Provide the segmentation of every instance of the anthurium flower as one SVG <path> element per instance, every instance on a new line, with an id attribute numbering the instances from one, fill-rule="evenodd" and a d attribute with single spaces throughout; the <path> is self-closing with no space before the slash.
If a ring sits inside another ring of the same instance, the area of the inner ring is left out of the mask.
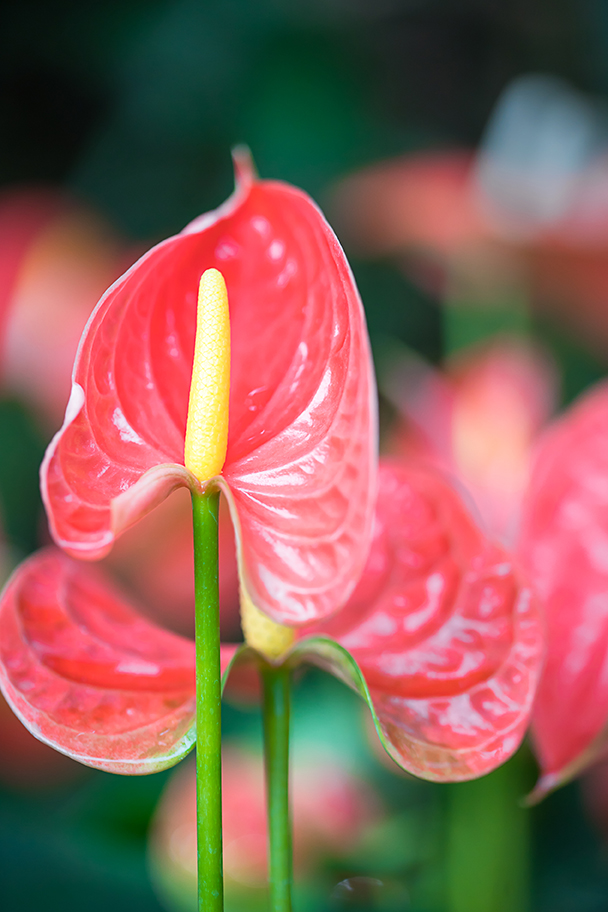
<path id="1" fill-rule="evenodd" d="M 376 482 L 374 381 L 363 312 L 350 270 L 335 236 L 308 196 L 284 184 L 256 181 L 248 157 L 237 157 L 237 189 L 228 202 L 145 254 L 103 297 L 85 329 L 74 368 L 73 387 L 64 425 L 49 448 L 41 471 L 42 489 L 53 535 L 66 552 L 92 560 L 107 555 L 116 537 L 181 485 L 197 494 L 220 487 L 228 499 L 237 536 L 241 599 L 258 626 L 267 615 L 291 625 L 317 620 L 335 611 L 348 598 L 362 570 L 369 545 Z M 145 772 L 176 761 L 191 746 L 194 672 L 192 644 L 144 621 L 80 567 L 50 551 L 25 563 L 6 590 L 7 645 L 5 686 L 10 703 L 38 735 L 85 763 L 124 772 Z M 227 430 L 211 462 L 201 459 L 200 438 Z M 206 307 L 212 321 L 224 321 L 220 345 L 206 337 Z M 21 642 L 12 624 L 18 614 L 29 631 Z M 200 394 L 210 382 L 209 412 L 200 412 Z M 128 640 L 139 642 L 131 661 Z M 81 718 L 63 712 L 68 703 Z M 87 721 L 85 706 L 96 707 Z"/>
<path id="2" fill-rule="evenodd" d="M 103 291 L 134 258 L 95 213 L 56 190 L 8 190 L 0 195 L 0 382 L 3 392 L 19 396 L 35 410 L 36 417 L 53 430 L 61 421 L 70 389 L 72 367 L 84 325 Z M 108 558 L 112 568 L 145 601 L 146 609 L 155 620 L 179 632 L 190 633 L 193 628 L 194 583 L 193 572 L 192 513 L 190 498 L 184 491 L 182 496 L 171 497 L 119 542 Z M 226 506 L 223 501 L 220 519 L 220 583 L 223 611 L 222 623 L 229 629 L 238 630 L 238 592 L 234 538 Z M 8 561 L 0 560 L 0 580 L 5 581 L 9 571 Z"/>
<path id="3" fill-rule="evenodd" d="M 199 492 L 210 484 L 219 486 L 228 499 L 236 531 L 242 587 L 255 606 L 280 623 L 301 624 L 332 614 L 352 591 L 366 558 L 375 489 L 374 387 L 363 312 L 350 270 L 335 236 L 310 198 L 285 184 L 255 180 L 248 158 L 237 157 L 237 190 L 224 205 L 149 251 L 105 293 L 86 327 L 74 368 L 72 393 L 63 426 L 49 448 L 41 471 L 42 491 L 54 540 L 69 554 L 92 560 L 107 554 L 117 536 L 180 485 Z M 215 267 L 226 280 L 230 313 L 231 370 L 227 451 L 221 474 L 198 478 L 184 466 L 184 446 L 195 336 L 197 291 L 202 273 Z"/>
<path id="4" fill-rule="evenodd" d="M 518 552 L 544 606 L 547 629 L 547 657 L 534 712 L 532 734 L 542 773 L 537 789 L 537 797 L 561 784 L 607 753 L 606 730 L 608 718 L 608 687 L 606 671 L 608 639 L 608 386 L 603 383 L 581 398 L 579 402 L 547 430 L 538 445 L 533 472 L 525 500 Z"/>
<path id="5" fill-rule="evenodd" d="M 396 763 L 418 776 L 439 781 L 470 779 L 489 771 L 509 757 L 518 746 L 528 722 L 542 655 L 543 640 L 537 607 L 509 557 L 481 533 L 448 483 L 437 472 L 413 469 L 399 462 L 382 466 L 373 543 L 362 578 L 348 604 L 330 620 L 299 631 L 297 642 L 275 661 L 295 665 L 308 661 L 330 671 L 357 690 L 370 706 L 382 742 Z M 3 689 L 15 711 L 36 734 L 83 762 L 116 772 L 148 772 L 176 763 L 194 743 L 194 644 L 145 621 L 98 571 L 49 548 L 28 559 L 13 575 L 0 604 L 0 671 Z M 222 666 L 255 660 L 256 652 L 248 646 L 225 646 L 222 653 Z"/>

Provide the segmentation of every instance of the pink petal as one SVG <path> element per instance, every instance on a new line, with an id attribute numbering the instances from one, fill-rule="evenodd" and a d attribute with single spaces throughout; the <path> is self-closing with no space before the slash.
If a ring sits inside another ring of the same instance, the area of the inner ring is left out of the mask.
<path id="1" fill-rule="evenodd" d="M 154 497 L 124 499 L 128 490 L 156 465 L 182 462 L 195 325 L 195 301 L 199 277 L 207 267 L 217 266 L 226 278 L 231 307 L 232 371 L 228 452 L 224 475 L 240 543 L 241 570 L 252 599 L 278 620 L 297 624 L 332 613 L 348 596 L 365 560 L 374 492 L 375 410 L 372 372 L 363 312 L 350 270 L 335 236 L 310 198 L 288 185 L 255 181 L 242 162 L 235 195 L 220 209 L 196 220 L 181 233 L 152 249 L 107 292 L 88 323 L 75 365 L 73 392 L 63 428 L 50 446 L 42 470 L 42 490 L 54 538 L 68 552 L 95 559 L 105 554 L 125 522 L 116 520 L 116 499 L 120 497 L 129 524 L 145 511 Z"/>
<path id="2" fill-rule="evenodd" d="M 608 714 L 608 385 L 602 384 L 587 395 L 546 433 L 539 447 L 525 503 L 519 554 L 544 606 L 547 626 L 547 660 L 539 688 L 533 719 L 533 736 L 542 773 L 539 788 L 544 792 L 570 778 L 605 751 Z"/>
<path id="3" fill-rule="evenodd" d="M 0 603 L 0 682 L 5 698 L 29 730 L 41 740 L 86 765 L 116 773 L 145 774 L 174 765 L 188 752 L 194 741 L 195 686 L 194 679 L 194 644 L 145 620 L 104 579 L 100 573 L 52 548 L 37 552 L 19 567 L 5 588 Z M 222 657 L 226 666 L 235 650 L 231 646 Z"/>
<path id="4" fill-rule="evenodd" d="M 520 744 L 528 721 L 542 657 L 542 629 L 530 589 L 522 585 L 506 553 L 487 541 L 469 517 L 453 490 L 439 475 L 388 462 L 381 469 L 374 542 L 362 580 L 347 606 L 330 621 L 315 627 L 313 632 L 330 636 L 349 652 L 360 668 L 386 748 L 399 765 L 420 777 L 440 781 L 469 779 L 484 774 L 506 760 Z M 328 661 L 342 663 L 336 655 Z"/>

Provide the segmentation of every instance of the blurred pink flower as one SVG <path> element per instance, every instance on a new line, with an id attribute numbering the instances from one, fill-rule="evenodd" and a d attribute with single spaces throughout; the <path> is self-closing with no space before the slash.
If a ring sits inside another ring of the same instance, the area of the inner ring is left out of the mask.
<path id="1" fill-rule="evenodd" d="M 549 360 L 539 349 L 520 340 L 502 338 L 493 342 L 462 351 L 440 372 L 412 354 L 394 362 L 385 372 L 382 387 L 402 417 L 393 432 L 388 448 L 418 462 L 430 462 L 439 466 L 458 481 L 474 503 L 477 515 L 490 535 L 508 545 L 513 545 L 517 533 L 522 498 L 527 486 L 533 445 L 539 432 L 548 421 L 556 406 L 557 384 L 554 370 Z"/>
<path id="2" fill-rule="evenodd" d="M 420 153 L 370 166 L 342 180 L 334 189 L 333 204 L 339 224 L 344 226 L 347 241 L 360 252 L 370 256 L 400 255 L 409 249 L 417 253 L 449 257 L 456 250 L 484 239 L 490 232 L 471 192 L 471 171 L 475 155 L 469 151 Z"/>
<path id="3" fill-rule="evenodd" d="M 102 562 L 136 598 L 146 616 L 170 630 L 190 637 L 194 636 L 194 568 L 191 497 L 186 490 L 178 490 L 117 540 L 111 552 Z M 223 498 L 220 502 L 219 527 L 219 576 L 221 632 L 223 641 L 237 641 L 240 637 L 239 590 L 234 530 L 226 502 Z"/>
<path id="4" fill-rule="evenodd" d="M 291 792 L 294 829 L 294 865 L 296 876 L 303 877 L 313 871 L 327 855 L 337 858 L 344 857 L 359 846 L 368 828 L 379 821 L 382 815 L 380 800 L 370 785 L 352 773 L 341 758 L 320 744 L 309 744 L 307 754 L 297 756 L 293 762 Z M 267 828 L 263 761 L 261 753 L 228 744 L 223 751 L 223 794 L 224 871 L 228 886 L 256 888 L 265 887 L 267 880 Z M 163 894 L 177 886 L 186 893 L 196 896 L 196 781 L 194 765 L 188 762 L 173 774 L 162 796 L 151 832 L 150 859 L 153 877 Z"/>
<path id="5" fill-rule="evenodd" d="M 134 255 L 97 215 L 57 190 L 15 190 L 0 196 L 0 337 L 2 341 L 0 360 L 2 382 L 5 387 L 30 403 L 49 431 L 55 429 L 61 422 L 70 391 L 71 371 L 78 343 L 86 322 L 101 293 L 126 267 Z"/>
<path id="6" fill-rule="evenodd" d="M 521 283 L 532 306 L 555 317 L 604 358 L 608 347 L 608 157 L 599 158 L 577 175 L 567 209 L 540 223 L 522 215 L 516 220 L 504 204 L 503 193 L 492 196 L 492 183 L 479 178 L 486 159 L 469 150 L 419 153 L 368 167 L 342 180 L 334 190 L 332 216 L 348 247 L 365 256 L 395 256 L 413 279 L 442 298 L 449 297 L 451 283 L 465 275 L 469 290 L 481 281 L 488 305 L 502 284 Z"/>

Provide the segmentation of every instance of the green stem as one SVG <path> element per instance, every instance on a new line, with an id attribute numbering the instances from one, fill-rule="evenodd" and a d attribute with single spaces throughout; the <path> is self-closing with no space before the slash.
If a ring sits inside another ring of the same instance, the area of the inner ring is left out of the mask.
<path id="1" fill-rule="evenodd" d="M 526 747 L 522 747 L 506 764 L 480 779 L 448 786 L 447 845 L 446 871 L 447 875 L 447 894 L 445 908 L 450 912 L 524 912 L 531 908 L 529 875 L 530 843 L 530 810 L 522 807 L 520 801 L 534 782 L 533 764 Z"/>
<path id="2" fill-rule="evenodd" d="M 218 518 L 219 492 L 192 495 L 193 513 L 195 573 L 196 694 L 197 698 L 196 725 L 197 805 L 198 873 L 198 912 L 223 912 L 221 765 L 221 687 L 218 574 Z"/>
<path id="3" fill-rule="evenodd" d="M 268 817 L 270 906 L 272 912 L 292 912 L 292 848 L 291 819 L 289 803 L 289 739 L 290 717 L 290 670 L 284 666 L 276 667 L 265 663 L 261 668 L 263 688 L 263 716 L 267 803 Z"/>

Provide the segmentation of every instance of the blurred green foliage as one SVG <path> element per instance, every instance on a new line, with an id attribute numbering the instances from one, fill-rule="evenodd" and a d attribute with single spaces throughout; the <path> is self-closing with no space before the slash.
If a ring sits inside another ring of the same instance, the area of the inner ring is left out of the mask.
<path id="1" fill-rule="evenodd" d="M 44 453 L 44 441 L 33 420 L 17 401 L 0 399 L 0 512 L 2 530 L 11 545 L 21 557 L 34 550 L 39 545 L 42 506 L 38 484 L 39 467 Z"/>

